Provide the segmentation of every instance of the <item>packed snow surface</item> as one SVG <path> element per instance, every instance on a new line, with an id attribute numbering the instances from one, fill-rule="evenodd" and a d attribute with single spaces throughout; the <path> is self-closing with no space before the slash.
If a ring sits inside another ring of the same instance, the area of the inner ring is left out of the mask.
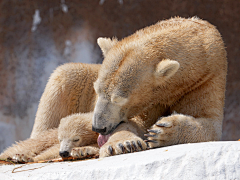
<path id="1" fill-rule="evenodd" d="M 240 179 L 240 141 L 227 141 L 225 142 L 213 142 L 189 144 L 178 145 L 155 149 L 145 151 L 141 152 L 121 155 L 100 159 L 72 162 L 30 164 L 28 165 L 6 165 L 0 166 L 0 175 L 1 179 L 15 179 L 19 180 L 32 179 L 49 179 L 53 180 L 62 179 L 60 180 L 69 179 L 73 180 L 78 179 L 95 179 L 146 179 L 182 179 L 199 180 L 206 179 L 227 180 Z M 12 172 L 15 167 L 16 169 Z"/>

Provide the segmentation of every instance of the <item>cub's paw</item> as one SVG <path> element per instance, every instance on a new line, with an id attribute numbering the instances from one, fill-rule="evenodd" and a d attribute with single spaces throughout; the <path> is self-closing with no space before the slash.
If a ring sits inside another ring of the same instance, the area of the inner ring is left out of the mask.
<path id="1" fill-rule="evenodd" d="M 71 152 L 71 156 L 74 158 L 84 158 L 89 155 L 95 155 L 99 153 L 99 148 L 95 147 L 87 146 L 83 147 L 79 147 L 73 148 Z"/>
<path id="2" fill-rule="evenodd" d="M 147 140 L 144 141 L 148 143 L 149 148 L 153 148 L 167 146 L 175 144 L 177 144 L 178 140 L 179 140 L 178 135 L 179 137 L 179 129 L 180 125 L 175 116 L 170 116 L 161 119 L 157 121 L 157 123 L 152 126 L 149 130 L 146 130 L 150 133 L 143 135 L 147 137 Z"/>
<path id="3" fill-rule="evenodd" d="M 101 147 L 100 150 L 100 158 L 116 155 L 121 154 L 136 152 L 140 151 L 145 150 L 147 149 L 147 145 L 141 138 L 137 137 L 133 139 L 123 140 L 108 142 Z"/>
<path id="4" fill-rule="evenodd" d="M 15 154 L 12 159 L 13 161 L 20 162 L 33 162 L 34 160 L 30 157 L 24 154 Z"/>

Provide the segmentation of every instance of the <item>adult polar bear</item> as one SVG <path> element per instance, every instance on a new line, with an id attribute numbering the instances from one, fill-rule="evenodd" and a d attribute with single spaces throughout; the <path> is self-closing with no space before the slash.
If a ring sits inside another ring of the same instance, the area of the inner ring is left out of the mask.
<path id="1" fill-rule="evenodd" d="M 188 19 L 180 18 L 173 18 L 165 21 L 161 21 L 154 25 L 147 27 L 120 41 L 107 38 L 99 38 L 98 43 L 104 55 L 104 60 L 102 66 L 90 65 L 63 65 L 54 72 L 48 83 L 40 103 L 31 137 L 37 136 L 39 131 L 58 126 L 60 119 L 69 114 L 94 110 L 93 125 L 93 130 L 101 134 L 98 139 L 100 146 L 100 157 L 103 157 L 146 148 L 143 135 L 148 130 L 149 134 L 145 134 L 148 143 L 151 148 L 183 143 L 219 140 L 221 137 L 227 68 L 226 53 L 221 36 L 214 26 L 205 21 L 195 18 Z M 92 85 L 93 81 L 95 93 Z"/>

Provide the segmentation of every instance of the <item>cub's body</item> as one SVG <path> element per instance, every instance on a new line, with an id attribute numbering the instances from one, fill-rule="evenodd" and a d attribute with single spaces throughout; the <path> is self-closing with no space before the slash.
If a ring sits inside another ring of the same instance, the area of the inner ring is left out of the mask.
<path id="1" fill-rule="evenodd" d="M 97 145 L 97 140 L 98 134 L 91 130 L 92 113 L 78 113 L 66 117 L 62 119 L 58 128 L 51 129 L 41 132 L 38 136 L 34 138 L 30 138 L 24 141 L 19 142 L 13 145 L 7 149 L 0 155 L 0 159 L 5 160 L 9 158 L 19 162 L 37 162 L 42 160 L 46 160 L 63 157 L 64 158 L 71 156 L 75 158 L 83 158 L 89 155 L 94 155 L 99 153 L 99 148 Z"/>

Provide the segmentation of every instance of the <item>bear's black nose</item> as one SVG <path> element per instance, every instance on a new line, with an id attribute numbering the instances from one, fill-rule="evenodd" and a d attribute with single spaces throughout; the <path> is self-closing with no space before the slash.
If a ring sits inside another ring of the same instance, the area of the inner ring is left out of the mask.
<path id="1" fill-rule="evenodd" d="M 62 151 L 58 153 L 60 154 L 59 155 L 64 158 L 69 157 L 69 152 L 67 151 Z"/>
<path id="2" fill-rule="evenodd" d="M 103 134 L 106 133 L 106 129 L 108 129 L 106 127 L 102 129 L 98 129 L 93 126 L 92 127 L 92 131 L 96 131 L 95 132 L 105 135 Z"/>

